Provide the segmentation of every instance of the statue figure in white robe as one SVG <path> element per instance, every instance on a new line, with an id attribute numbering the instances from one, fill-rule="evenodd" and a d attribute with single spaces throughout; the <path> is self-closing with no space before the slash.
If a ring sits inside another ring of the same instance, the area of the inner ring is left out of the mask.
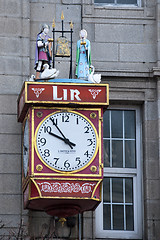
<path id="1" fill-rule="evenodd" d="M 87 38 L 87 31 L 84 29 L 83 28 L 80 32 L 80 40 L 77 41 L 77 45 L 76 60 L 76 75 L 78 79 L 88 80 L 89 72 L 90 74 L 91 57 L 91 47 L 90 42 Z"/>

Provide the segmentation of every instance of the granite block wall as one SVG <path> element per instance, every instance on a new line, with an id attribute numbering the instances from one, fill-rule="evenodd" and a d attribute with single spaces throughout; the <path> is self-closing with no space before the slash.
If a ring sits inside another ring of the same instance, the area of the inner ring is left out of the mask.
<path id="1" fill-rule="evenodd" d="M 159 210 L 160 200 L 159 180 L 160 172 L 160 85 L 159 79 L 160 73 L 159 64 L 160 60 L 159 51 L 160 34 L 159 33 L 159 18 L 160 4 L 158 0 L 144 0 L 139 8 L 131 8 L 94 5 L 94 0 L 0 0 L 0 24 L 1 28 L 0 37 L 0 53 L 1 57 L 0 72 L 0 238 L 8 239 L 10 235 L 13 239 L 17 237 L 19 233 L 23 239 L 33 239 L 36 237 L 40 239 L 46 235 L 50 240 L 58 236 L 60 240 L 69 235 L 71 239 L 95 239 L 95 218 L 94 213 L 90 212 L 83 214 L 80 219 L 77 215 L 75 219 L 75 224 L 70 234 L 70 229 L 65 222 L 64 229 L 56 218 L 48 216 L 44 213 L 31 211 L 23 209 L 23 201 L 21 187 L 21 124 L 17 122 L 17 99 L 24 81 L 33 74 L 35 74 L 34 67 L 35 39 L 42 23 L 47 22 L 51 27 L 53 19 L 55 19 L 56 29 L 61 28 L 61 15 L 62 9 L 64 14 L 65 27 L 69 29 L 69 22 L 73 21 L 74 26 L 73 43 L 73 75 L 75 70 L 76 42 L 79 38 L 79 32 L 83 27 L 87 30 L 92 49 L 92 62 L 97 72 L 102 74 L 102 82 L 110 84 L 110 106 L 116 106 L 135 105 L 140 106 L 142 118 L 142 140 L 143 144 L 142 155 L 142 161 L 143 171 L 142 175 L 143 197 L 143 240 L 158 240 L 160 235 L 160 214 Z M 56 58 L 56 68 L 60 70 L 60 78 L 68 77 L 68 70 L 69 64 L 67 59 L 60 59 Z"/>

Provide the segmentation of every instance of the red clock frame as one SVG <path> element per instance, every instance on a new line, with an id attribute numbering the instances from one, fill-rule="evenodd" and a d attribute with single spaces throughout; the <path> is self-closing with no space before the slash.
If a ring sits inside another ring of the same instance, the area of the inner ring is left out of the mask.
<path id="1" fill-rule="evenodd" d="M 27 176 L 25 178 L 22 172 L 22 184 L 24 199 L 24 208 L 46 211 L 48 214 L 63 217 L 74 215 L 85 211 L 94 210 L 99 204 L 101 200 L 101 191 L 103 176 L 103 115 L 104 107 L 102 103 L 95 104 L 87 106 L 87 104 L 81 104 L 75 107 L 66 105 L 61 105 L 57 103 L 52 108 L 50 103 L 42 102 L 31 104 L 32 100 L 28 105 L 26 97 L 30 88 L 29 89 L 26 83 L 22 90 L 18 102 L 18 113 L 19 121 L 23 121 L 23 127 L 25 124 L 25 120 L 28 119 L 29 123 L 29 156 Z M 85 166 L 75 171 L 66 172 L 64 171 L 59 171 L 49 166 L 39 158 L 35 148 L 36 142 L 35 135 L 37 127 L 43 120 L 46 117 L 50 114 L 57 112 L 58 111 L 73 111 L 78 114 L 81 114 L 92 123 L 96 130 L 98 135 L 98 149 L 92 160 Z M 22 105 L 22 95 L 25 100 Z M 104 104 L 106 109 L 106 101 Z M 38 87 L 42 86 L 39 83 Z M 91 84 L 90 88 L 94 86 Z M 100 86 L 98 86 L 99 90 Z M 107 90 L 108 92 L 108 85 Z"/>

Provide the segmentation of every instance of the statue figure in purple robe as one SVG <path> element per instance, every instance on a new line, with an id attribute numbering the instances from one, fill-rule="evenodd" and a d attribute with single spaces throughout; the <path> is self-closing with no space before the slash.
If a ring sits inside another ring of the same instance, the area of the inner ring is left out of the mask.
<path id="1" fill-rule="evenodd" d="M 78 79 L 88 80 L 89 72 L 90 74 L 91 57 L 91 46 L 90 42 L 87 38 L 87 31 L 84 29 L 83 28 L 80 32 L 80 40 L 77 41 L 77 45 L 76 60 L 76 75 Z"/>
<path id="2" fill-rule="evenodd" d="M 51 59 L 52 61 L 51 54 L 51 42 L 50 42 L 47 40 L 51 37 L 48 35 L 49 31 L 49 26 L 47 24 L 43 24 L 41 29 L 40 33 L 38 33 L 36 41 L 36 45 L 35 60 L 36 80 L 37 79 L 40 77 L 40 74 L 43 70 L 43 65 L 47 63 L 51 68 Z"/>

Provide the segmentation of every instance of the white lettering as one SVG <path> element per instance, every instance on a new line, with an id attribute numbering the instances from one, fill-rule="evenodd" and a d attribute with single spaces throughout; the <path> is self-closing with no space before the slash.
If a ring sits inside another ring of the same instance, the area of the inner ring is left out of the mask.
<path id="1" fill-rule="evenodd" d="M 53 100 L 63 100 L 67 101 L 65 100 L 70 100 L 74 101 L 75 99 L 79 101 L 81 101 L 81 98 L 79 97 L 80 93 L 81 92 L 76 89 L 74 89 L 66 90 L 68 89 L 63 89 L 63 92 L 61 97 L 59 96 L 58 95 L 58 88 L 57 86 L 53 86 Z M 68 99 L 68 91 L 70 91 L 70 99 Z"/>
<path id="2" fill-rule="evenodd" d="M 63 100 L 67 100 L 67 89 L 63 89 Z"/>
<path id="3" fill-rule="evenodd" d="M 53 100 L 62 100 L 62 97 L 59 97 L 58 99 L 57 92 L 57 86 L 53 86 Z"/>
<path id="4" fill-rule="evenodd" d="M 73 90 L 75 89 L 70 89 L 70 100 L 74 100 L 75 98 L 79 101 L 81 101 L 80 96 L 79 98 L 80 93 L 77 89 Z"/>

